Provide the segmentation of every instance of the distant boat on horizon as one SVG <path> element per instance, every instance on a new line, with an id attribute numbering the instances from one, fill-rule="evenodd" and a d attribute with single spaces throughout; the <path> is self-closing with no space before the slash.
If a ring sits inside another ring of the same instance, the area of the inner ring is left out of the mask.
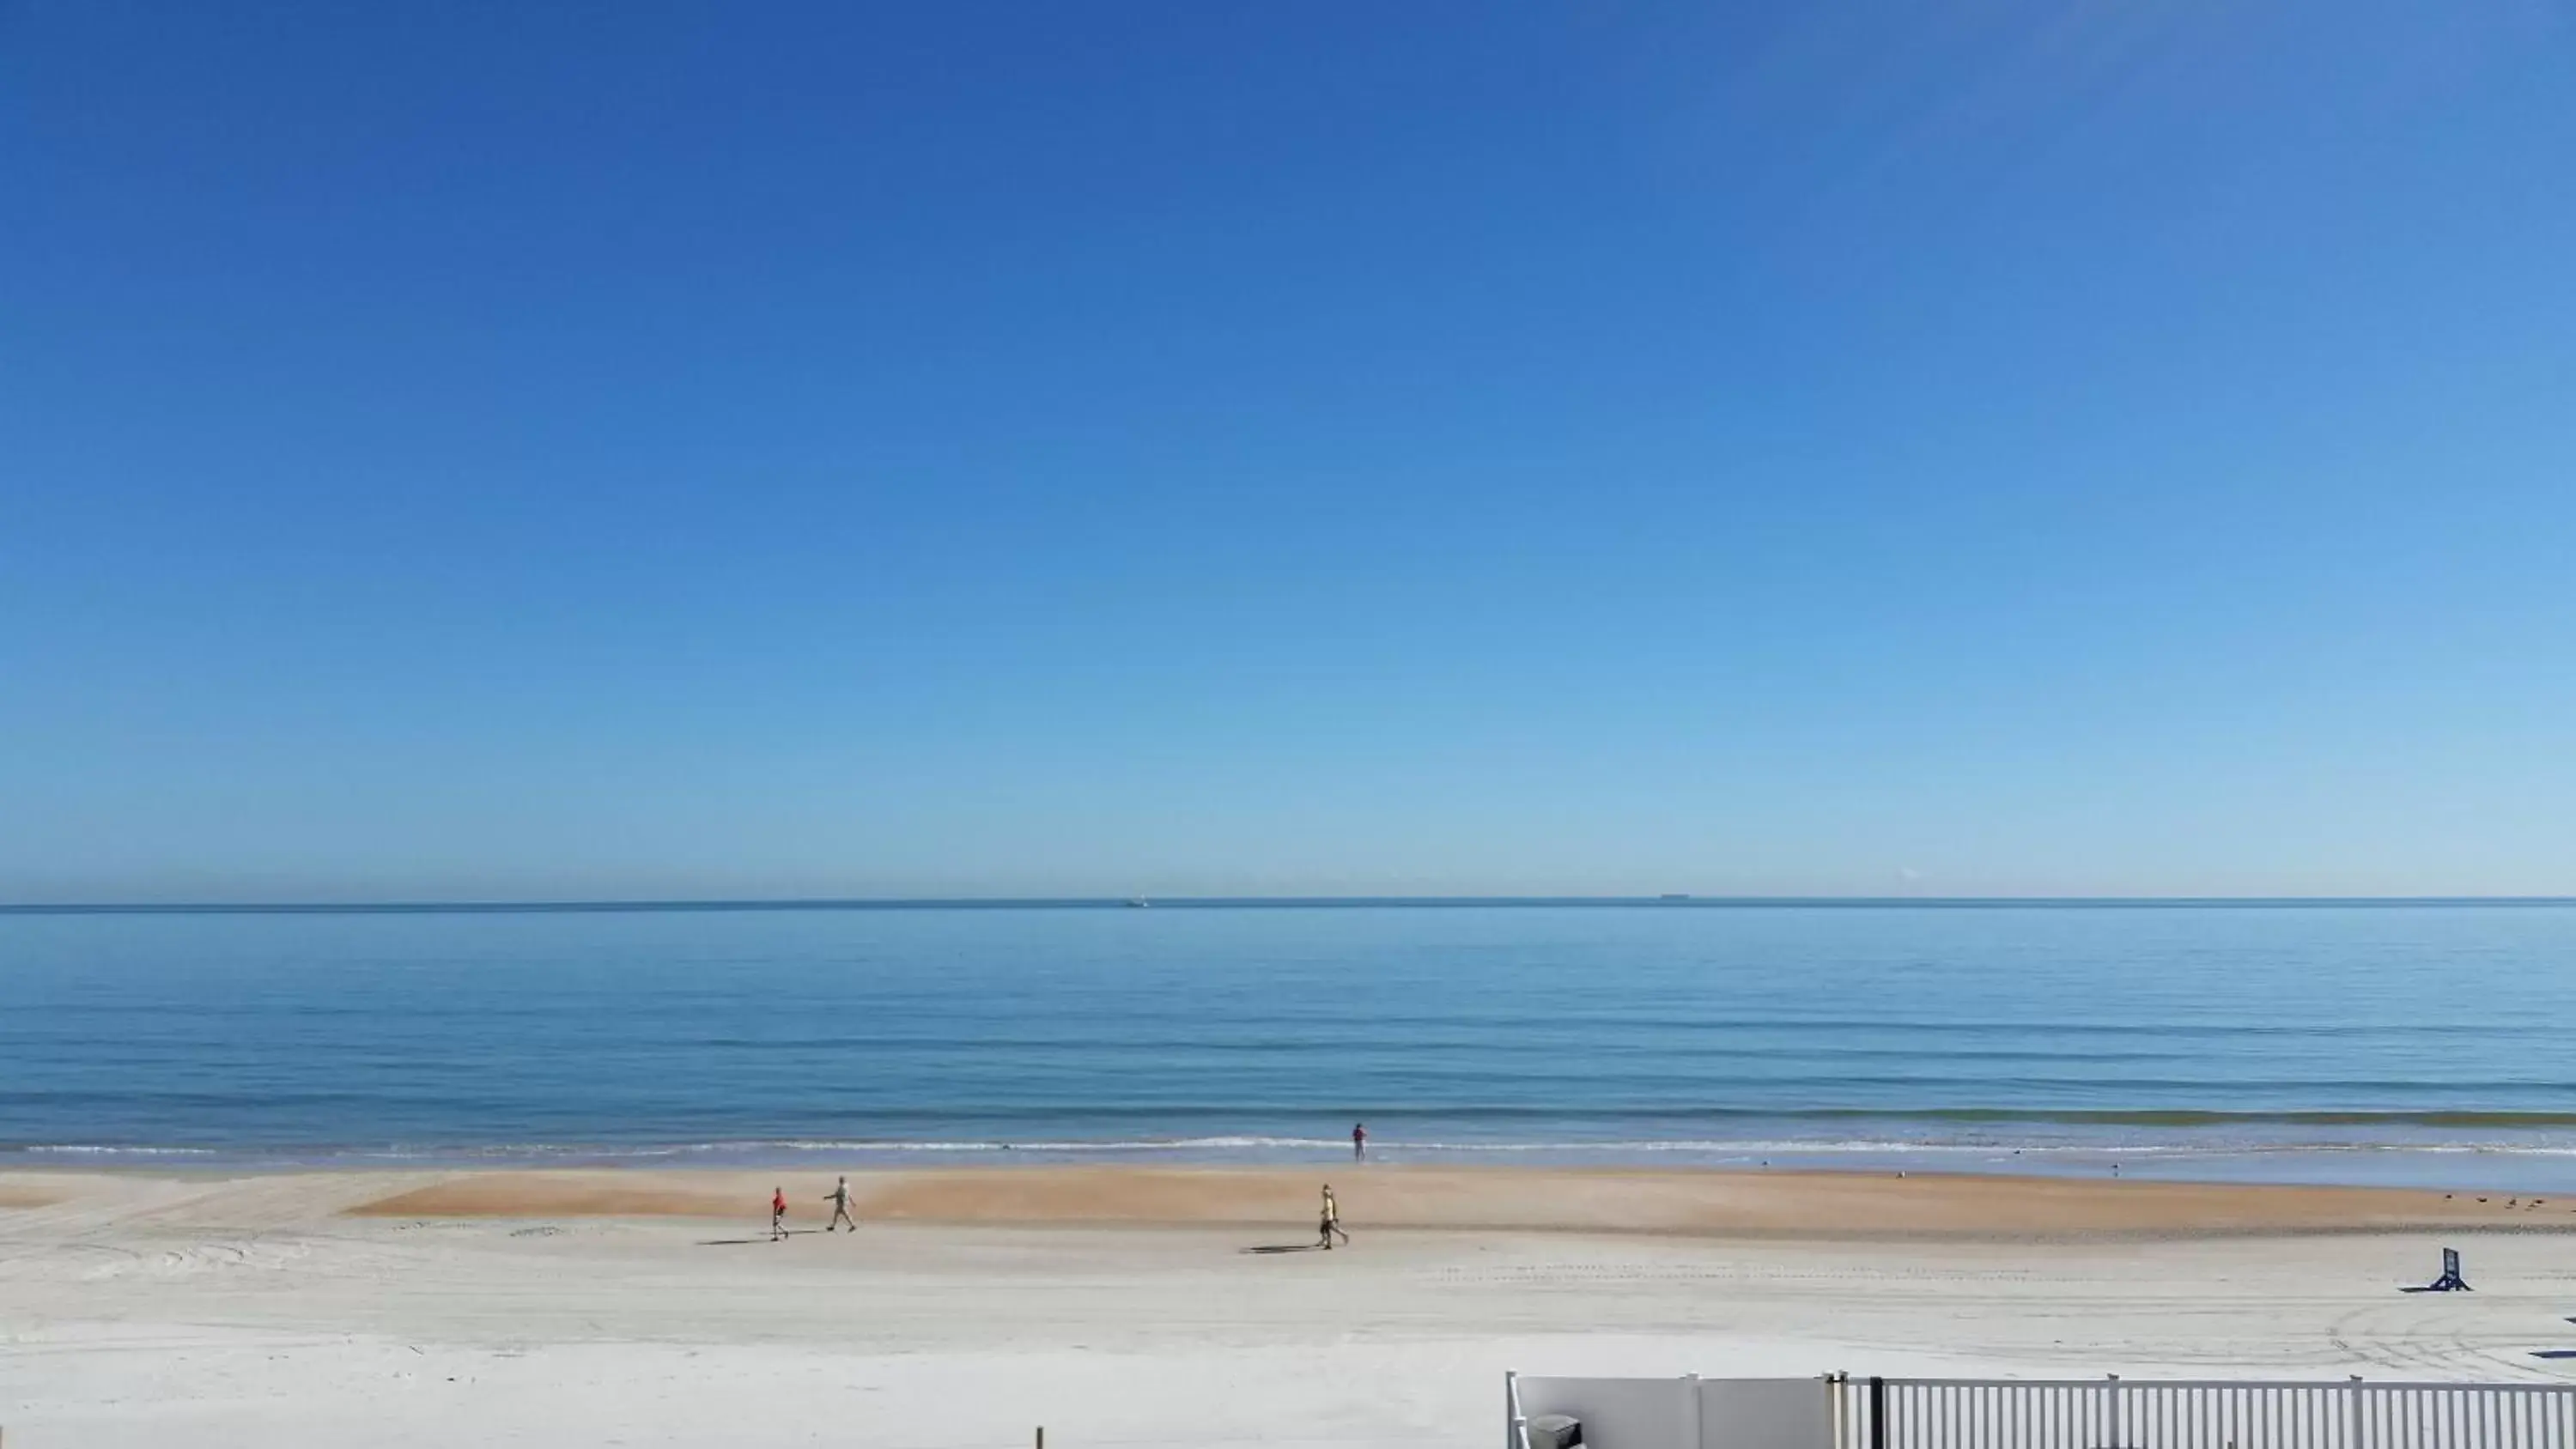
<path id="1" fill-rule="evenodd" d="M 1129 898 L 1123 903 L 1130 908 L 1144 909 L 1150 907 L 1150 902 L 1142 898 Z"/>

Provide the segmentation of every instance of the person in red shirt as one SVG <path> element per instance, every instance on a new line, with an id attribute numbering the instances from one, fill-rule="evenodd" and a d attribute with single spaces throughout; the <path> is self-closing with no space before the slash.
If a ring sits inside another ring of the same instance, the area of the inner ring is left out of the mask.
<path id="1" fill-rule="evenodd" d="M 783 1224 L 784 1215 L 786 1210 L 786 1201 L 783 1194 L 783 1188 L 774 1188 L 772 1204 L 772 1241 L 781 1240 L 786 1234 Z"/>

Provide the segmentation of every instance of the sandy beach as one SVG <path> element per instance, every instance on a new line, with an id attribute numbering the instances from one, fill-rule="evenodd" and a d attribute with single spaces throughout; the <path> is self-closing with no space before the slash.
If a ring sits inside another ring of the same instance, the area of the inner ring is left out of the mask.
<path id="1" fill-rule="evenodd" d="M 1775 1374 L 1857 1371 L 2549 1380 L 2565 1367 L 2536 1353 L 2576 1346 L 2576 1204 L 2409 1192 L 1925 1177 L 1364 1168 L 1330 1172 L 1356 1243 L 1331 1255 L 1309 1250 L 1317 1171 L 993 1169 L 852 1175 L 863 1232 L 822 1234 L 832 1173 L 590 1172 L 6 1175 L 0 1186 L 0 1420 L 12 1449 L 91 1445 L 892 1443 L 1013 1446 L 1043 1422 L 1053 1444 L 1487 1444 L 1501 1372 Z M 2464 1248 L 2476 1295 L 2415 1295 L 2443 1244 Z M 769 1243 L 764 1208 L 773 1182 L 789 1190 L 793 1236 Z"/>

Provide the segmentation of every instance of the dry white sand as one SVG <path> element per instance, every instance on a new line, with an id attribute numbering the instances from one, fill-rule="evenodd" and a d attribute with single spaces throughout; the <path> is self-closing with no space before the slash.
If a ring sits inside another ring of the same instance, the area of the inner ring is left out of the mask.
<path id="1" fill-rule="evenodd" d="M 2287 1198 L 2259 1210 L 2174 1199 L 2173 1212 L 2221 1211 L 2229 1231 L 2204 1236 L 2178 1217 L 2149 1235 L 1861 1237 L 1826 1211 L 1817 1238 L 1599 1230 L 1635 1195 L 1742 1197 L 1742 1183 L 1707 1174 L 1663 1186 L 1493 1173 L 1483 1183 L 1541 1218 L 1556 1194 L 1611 1209 L 1568 1212 L 1571 1230 L 1381 1226 L 1368 1204 L 1417 1217 L 1450 1188 L 1337 1173 L 1355 1247 L 1334 1253 L 1245 1251 L 1305 1241 L 1303 1217 L 1238 1223 L 1245 1174 L 1191 1187 L 1165 1227 L 996 1222 L 973 1205 L 1001 1193 L 1020 1215 L 1150 1220 L 1170 1193 L 1148 1180 L 1104 1209 L 1100 1186 L 1034 1175 L 960 1193 L 955 1181 L 861 1179 L 864 1202 L 958 1203 L 951 1221 L 873 1222 L 857 1236 L 812 1232 L 829 1177 L 789 1179 L 804 1217 L 787 1243 L 770 1244 L 757 1207 L 731 1220 L 669 1214 L 675 1200 L 735 1201 L 738 1182 L 676 1174 L 617 1176 L 603 1203 L 551 1179 L 341 1173 L 237 1178 L 1 1176 L 0 1417 L 9 1449 L 97 1446 L 869 1445 L 1009 1449 L 1045 1423 L 1051 1445 L 1492 1445 L 1503 1371 L 1658 1374 L 1966 1373 L 2533 1379 L 2576 1376 L 2535 1351 L 2576 1347 L 2576 1238 L 2512 1219 L 2390 1231 L 2375 1204 Z M 527 1216 L 349 1215 L 427 1186 L 468 1197 L 462 1212 L 553 1207 Z M 2465 1248 L 2476 1295 L 2411 1295 L 2446 1241 Z M 2297 1229 L 2248 1229 L 2247 1212 L 2297 1219 Z M 629 1199 L 663 1214 L 599 1217 Z M 1796 1202 L 1796 1180 L 1762 1189 Z"/>

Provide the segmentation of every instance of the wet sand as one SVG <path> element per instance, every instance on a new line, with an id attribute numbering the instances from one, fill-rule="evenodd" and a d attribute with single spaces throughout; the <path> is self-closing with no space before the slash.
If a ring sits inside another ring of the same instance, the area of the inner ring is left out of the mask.
<path id="1" fill-rule="evenodd" d="M 1936 1175 L 1391 1167 L 1348 1164 L 1294 1169 L 988 1168 L 850 1174 L 857 1213 L 870 1221 L 955 1225 L 1168 1226 L 1311 1226 L 1320 1184 L 1333 1181 L 1347 1221 L 1372 1227 L 1459 1231 L 1560 1231 L 1798 1238 L 2002 1238 L 2375 1232 L 2477 1227 L 2576 1230 L 2576 1201 L 2430 1191 Z M 829 1212 L 812 1185 L 830 1186 L 831 1175 L 711 1171 L 602 1170 L 465 1172 L 369 1201 L 352 1212 L 392 1217 L 689 1216 L 733 1219 L 765 1215 L 772 1185 L 787 1185 L 792 1219 L 821 1221 Z"/>

